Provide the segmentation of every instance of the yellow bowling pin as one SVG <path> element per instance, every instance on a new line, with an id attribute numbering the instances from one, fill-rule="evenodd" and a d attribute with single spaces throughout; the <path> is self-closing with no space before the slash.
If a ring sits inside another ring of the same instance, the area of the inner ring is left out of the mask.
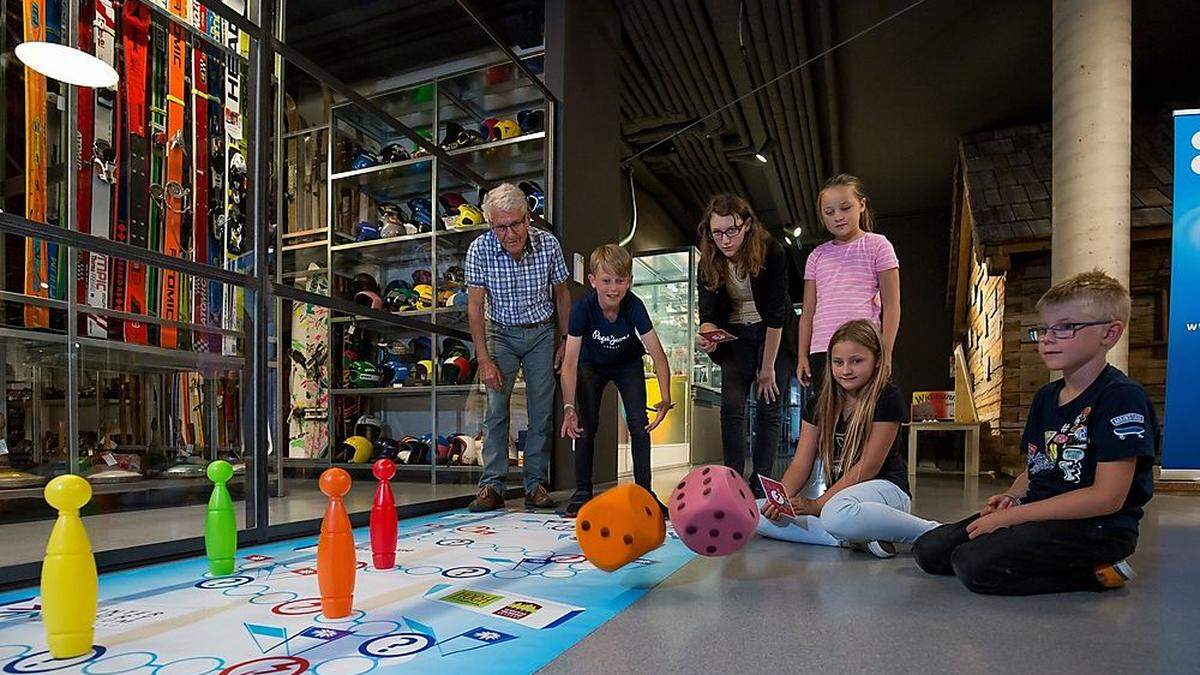
<path id="1" fill-rule="evenodd" d="M 43 622 L 51 655 L 57 659 L 73 658 L 89 653 L 92 648 L 98 597 L 98 580 L 95 561 L 87 534 L 78 510 L 91 499 L 91 486 L 84 478 L 74 475 L 61 475 L 50 481 L 43 492 L 47 503 L 60 512 L 48 540 L 41 576 L 41 601 Z"/>

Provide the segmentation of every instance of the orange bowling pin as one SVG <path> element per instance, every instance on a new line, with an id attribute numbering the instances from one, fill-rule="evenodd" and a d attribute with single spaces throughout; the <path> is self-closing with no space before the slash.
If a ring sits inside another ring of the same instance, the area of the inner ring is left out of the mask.
<path id="1" fill-rule="evenodd" d="M 44 489 L 44 497 L 48 504 L 59 512 L 48 541 L 42 568 L 40 597 L 43 621 L 50 653 L 55 659 L 73 658 L 89 653 L 93 647 L 94 627 L 98 598 L 98 579 L 95 561 L 87 534 L 78 511 L 92 496 L 91 486 L 84 478 L 74 475 L 62 475 L 51 480 Z"/>
<path id="2" fill-rule="evenodd" d="M 317 552 L 317 575 L 321 598 L 322 614 L 328 618 L 341 618 L 349 615 L 352 610 L 356 571 L 356 552 L 349 519 L 342 499 L 351 487 L 351 478 L 345 470 L 338 468 L 330 468 L 323 472 L 319 480 L 319 488 L 329 499 L 321 526 Z"/>

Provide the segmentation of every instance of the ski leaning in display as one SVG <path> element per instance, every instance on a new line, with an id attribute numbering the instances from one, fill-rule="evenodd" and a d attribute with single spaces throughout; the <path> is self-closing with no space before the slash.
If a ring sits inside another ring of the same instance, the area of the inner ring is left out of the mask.
<path id="1" fill-rule="evenodd" d="M 163 188 L 163 199 L 166 209 L 163 254 L 173 257 L 182 257 L 181 231 L 183 215 L 187 210 L 187 195 L 183 186 L 186 149 L 184 138 L 186 47 L 183 27 L 173 22 L 168 27 L 169 35 L 167 72 L 168 72 L 166 151 L 166 182 Z M 177 322 L 180 317 L 180 274 L 173 270 L 163 270 L 162 278 L 161 318 L 166 322 Z M 160 327 L 160 346 L 171 349 L 178 347 L 179 333 L 176 325 L 165 323 Z M 170 0 L 170 12 L 181 19 L 187 19 L 183 0 Z"/>
<path id="2" fill-rule="evenodd" d="M 47 202 L 46 191 L 46 155 L 47 151 L 46 130 L 46 82 L 44 76 L 27 67 L 24 69 L 25 83 L 25 169 L 26 218 L 39 224 L 46 221 Z M 47 244 L 44 240 L 26 239 L 24 293 L 29 296 L 48 298 Z M 25 42 L 46 40 L 42 0 L 25 0 L 23 9 Z M 24 309 L 24 322 L 27 328 L 49 328 L 49 311 L 47 307 L 27 304 Z"/>
<path id="3" fill-rule="evenodd" d="M 115 113 L 117 94 L 115 90 L 98 88 L 94 92 L 94 117 L 92 195 L 90 226 L 92 235 L 104 238 L 111 237 L 117 171 L 117 158 L 114 142 Z M 93 33 L 96 57 L 111 66 L 115 66 L 116 17 L 112 0 L 95 0 L 95 19 Z M 109 284 L 109 259 L 105 256 L 91 251 L 88 255 L 88 278 L 86 304 L 96 308 L 108 308 Z M 93 337 L 108 337 L 107 320 L 103 315 L 87 314 L 86 333 Z"/>
<path id="4" fill-rule="evenodd" d="M 144 249 L 148 247 L 149 207 L 149 146 L 147 134 L 147 115 L 146 102 L 148 35 L 151 11 L 139 0 L 125 0 L 123 8 L 123 44 L 127 121 L 128 133 L 127 182 L 129 195 L 128 226 L 129 244 Z M 139 315 L 147 313 L 147 269 L 143 263 L 129 262 L 126 278 L 126 292 L 122 309 L 126 312 Z M 122 338 L 129 343 L 148 344 L 147 323 L 138 321 L 124 321 Z"/>

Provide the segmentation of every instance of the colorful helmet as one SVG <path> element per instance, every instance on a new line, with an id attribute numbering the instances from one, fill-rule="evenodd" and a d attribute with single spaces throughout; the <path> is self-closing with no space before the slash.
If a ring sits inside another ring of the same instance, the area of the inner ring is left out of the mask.
<path id="1" fill-rule="evenodd" d="M 459 147 L 459 138 L 463 128 L 458 122 L 448 121 L 445 126 L 445 134 L 439 145 L 448 151 Z"/>
<path id="2" fill-rule="evenodd" d="M 425 464 L 429 463 L 429 442 L 423 439 L 411 436 L 406 436 L 400 443 L 402 457 L 407 450 L 407 456 L 405 459 L 406 464 Z"/>
<path id="3" fill-rule="evenodd" d="M 376 240 L 381 237 L 380 229 L 377 225 L 364 221 L 360 221 L 355 227 L 356 241 L 359 242 Z"/>
<path id="4" fill-rule="evenodd" d="M 369 413 L 359 417 L 355 424 L 354 431 L 356 436 L 365 437 L 373 443 L 382 436 L 383 426 L 377 417 Z"/>
<path id="5" fill-rule="evenodd" d="M 465 283 L 465 271 L 463 267 L 458 265 L 452 265 L 445 270 L 443 274 L 443 281 L 449 286 L 461 285 Z"/>
<path id="6" fill-rule="evenodd" d="M 381 310 L 385 307 L 383 300 L 376 292 L 365 290 L 355 294 L 354 303 L 377 310 Z"/>
<path id="7" fill-rule="evenodd" d="M 538 215 L 543 215 L 545 208 L 545 195 L 544 191 L 539 184 L 533 181 L 522 181 L 519 185 L 520 189 L 525 193 L 527 202 L 531 213 Z"/>
<path id="8" fill-rule="evenodd" d="M 407 216 L 399 205 L 392 203 L 381 203 L 378 207 L 379 221 L 384 224 L 389 223 L 400 224 Z"/>
<path id="9" fill-rule="evenodd" d="M 442 208 L 445 215 L 453 215 L 457 213 L 460 206 L 468 202 L 462 196 L 462 195 L 456 192 L 448 192 L 442 194 L 439 198 L 439 203 Z"/>
<path id="10" fill-rule="evenodd" d="M 414 291 L 416 286 L 423 284 L 428 285 L 432 283 L 432 273 L 427 269 L 416 269 L 410 275 L 412 280 Z"/>
<path id="11" fill-rule="evenodd" d="M 449 306 L 454 307 L 467 307 L 469 300 L 469 295 L 465 289 L 459 289 L 454 294 L 451 299 Z"/>
<path id="12" fill-rule="evenodd" d="M 480 133 L 485 138 L 492 139 L 492 130 L 499 121 L 499 118 L 492 117 L 484 120 L 480 126 Z"/>
<path id="13" fill-rule="evenodd" d="M 437 464 L 444 465 L 450 464 L 450 460 L 452 452 L 451 444 L 448 438 L 444 436 L 438 436 L 436 447 L 436 460 Z"/>
<path id="14" fill-rule="evenodd" d="M 431 383 L 433 372 L 433 365 L 431 360 L 426 359 L 419 361 L 411 367 L 406 383 L 407 384 L 419 386 L 427 385 Z"/>
<path id="15" fill-rule="evenodd" d="M 418 294 L 418 309 L 431 309 L 434 305 L 434 294 L 433 287 L 429 284 L 416 284 L 413 289 Z"/>
<path id="16" fill-rule="evenodd" d="M 458 439 L 464 447 L 461 460 L 463 465 L 482 465 L 481 447 L 481 443 L 471 436 L 463 434 L 459 434 L 453 438 Z"/>
<path id="17" fill-rule="evenodd" d="M 386 437 L 381 437 L 374 443 L 379 458 L 388 459 L 394 461 L 398 461 L 400 450 L 400 445 L 393 439 Z"/>
<path id="18" fill-rule="evenodd" d="M 388 284 L 383 297 L 385 305 L 389 311 L 396 312 L 403 311 L 406 309 L 408 301 L 412 294 L 411 288 L 407 282 L 403 280 L 394 280 Z"/>
<path id="19" fill-rule="evenodd" d="M 381 354 L 385 357 L 391 357 L 398 358 L 407 362 L 412 360 L 413 354 L 412 347 L 407 341 L 397 338 L 382 341 L 378 344 Z"/>
<path id="20" fill-rule="evenodd" d="M 357 148 L 353 155 L 351 165 L 353 170 L 358 170 L 376 166 L 379 162 L 378 158 L 372 153 L 363 148 Z"/>
<path id="21" fill-rule="evenodd" d="M 462 204 L 458 210 L 458 216 L 456 220 L 456 227 L 460 228 L 473 227 L 484 225 L 486 221 L 483 213 L 480 208 L 470 204 Z"/>
<path id="22" fill-rule="evenodd" d="M 430 201 L 428 198 L 419 197 L 410 199 L 406 203 L 410 213 L 410 221 L 417 226 L 422 231 L 428 231 L 432 226 L 432 209 Z"/>
<path id="23" fill-rule="evenodd" d="M 444 358 L 455 355 L 459 355 L 470 359 L 470 351 L 467 345 L 462 341 L 453 337 L 447 337 L 442 339 L 440 355 Z"/>
<path id="24" fill-rule="evenodd" d="M 407 232 L 401 223 L 389 223 L 391 222 L 380 225 L 379 232 L 381 238 L 389 238 L 401 236 Z"/>
<path id="25" fill-rule="evenodd" d="M 451 307 L 454 294 L 454 291 L 447 289 L 442 289 L 437 292 L 437 307 Z"/>
<path id="26" fill-rule="evenodd" d="M 370 461 L 372 457 L 374 449 L 373 444 L 369 439 L 359 435 L 355 435 L 347 438 L 342 444 L 343 454 L 346 460 L 352 463 L 365 463 Z"/>
<path id="27" fill-rule="evenodd" d="M 409 159 L 409 153 L 400 143 L 395 142 L 384 146 L 380 154 L 381 160 L 385 163 L 390 163 L 402 161 Z"/>
<path id="28" fill-rule="evenodd" d="M 441 365 L 439 384 L 456 385 L 469 383 L 468 377 L 470 369 L 469 360 L 463 356 L 458 354 L 453 354 L 444 359 Z"/>
<path id="29" fill-rule="evenodd" d="M 381 380 L 381 374 L 378 367 L 368 361 L 362 360 L 358 360 L 351 363 L 348 369 L 347 378 L 348 385 L 352 388 L 367 388 L 380 386 Z"/>
<path id="30" fill-rule="evenodd" d="M 538 131 L 544 128 L 544 111 L 539 109 L 526 109 L 519 112 L 517 116 L 517 121 L 521 129 L 525 133 L 529 133 Z"/>
<path id="31" fill-rule="evenodd" d="M 455 147 L 460 148 L 486 143 L 485 137 L 478 131 L 474 129 L 463 129 L 458 133 L 457 142 Z"/>
<path id="32" fill-rule="evenodd" d="M 493 141 L 501 140 L 515 137 L 521 135 L 522 131 L 520 126 L 516 121 L 509 119 L 500 119 L 490 130 L 490 135 L 488 140 Z"/>
<path id="33" fill-rule="evenodd" d="M 386 386 L 402 386 L 407 380 L 410 370 L 410 365 L 404 358 L 390 355 L 381 359 L 379 367 L 381 372 L 381 385 Z"/>
<path id="34" fill-rule="evenodd" d="M 410 339 L 409 343 L 415 359 L 429 359 L 431 354 L 431 342 L 429 338 L 425 336 L 417 336 Z"/>
<path id="35" fill-rule="evenodd" d="M 378 294 L 380 290 L 378 282 L 372 275 L 365 273 L 358 273 L 352 278 L 350 286 L 352 294 L 363 290 L 371 291 Z"/>
<path id="36" fill-rule="evenodd" d="M 449 438 L 450 450 L 450 465 L 463 465 L 463 455 L 469 447 L 469 445 L 462 435 L 454 435 Z"/>

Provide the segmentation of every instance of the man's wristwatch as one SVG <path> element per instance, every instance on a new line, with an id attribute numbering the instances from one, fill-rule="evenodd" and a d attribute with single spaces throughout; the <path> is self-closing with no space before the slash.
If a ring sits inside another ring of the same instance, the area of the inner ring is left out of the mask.
<path id="1" fill-rule="evenodd" d="M 575 411 L 576 409 L 574 404 L 570 403 L 564 403 L 563 406 L 563 410 L 564 414 L 567 410 Z"/>

